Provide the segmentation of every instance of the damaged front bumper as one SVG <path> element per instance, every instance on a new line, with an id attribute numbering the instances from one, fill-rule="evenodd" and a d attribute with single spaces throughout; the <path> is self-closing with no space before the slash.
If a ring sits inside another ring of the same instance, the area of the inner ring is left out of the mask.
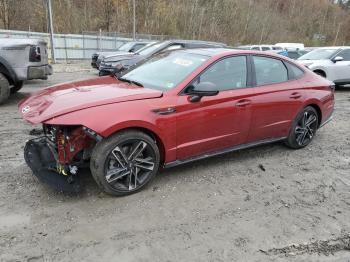
<path id="1" fill-rule="evenodd" d="M 42 182 L 50 186 L 59 191 L 66 192 L 76 193 L 81 191 L 81 186 L 79 177 L 77 173 L 77 167 L 75 166 L 63 165 L 59 164 L 58 159 L 57 152 L 52 143 L 46 136 L 28 140 L 24 149 L 24 157 L 26 162 L 31 169 L 34 175 Z"/>

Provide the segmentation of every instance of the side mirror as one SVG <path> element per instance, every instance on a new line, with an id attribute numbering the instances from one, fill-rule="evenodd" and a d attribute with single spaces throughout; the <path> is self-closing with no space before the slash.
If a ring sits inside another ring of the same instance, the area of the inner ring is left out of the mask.
<path id="1" fill-rule="evenodd" d="M 134 53 L 135 51 L 135 49 L 133 48 L 129 50 L 130 53 Z"/>
<path id="2" fill-rule="evenodd" d="M 335 63 L 341 61 L 345 60 L 344 59 L 344 58 L 340 56 L 337 56 L 331 60 Z"/>
<path id="3" fill-rule="evenodd" d="M 216 85 L 210 82 L 202 82 L 197 85 L 195 86 L 197 87 L 191 86 L 191 87 L 188 93 L 190 96 L 189 100 L 191 101 L 189 102 L 199 102 L 203 96 L 214 96 L 218 94 L 219 92 Z"/>

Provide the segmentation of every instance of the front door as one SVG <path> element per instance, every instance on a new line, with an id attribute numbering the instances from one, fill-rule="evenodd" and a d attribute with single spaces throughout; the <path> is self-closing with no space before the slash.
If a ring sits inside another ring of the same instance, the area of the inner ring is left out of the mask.
<path id="1" fill-rule="evenodd" d="M 342 59 L 344 60 L 335 62 L 334 67 L 333 74 L 334 72 L 334 79 L 335 83 L 339 83 L 341 84 L 345 83 L 349 83 L 350 79 L 350 49 L 345 49 L 336 55 L 337 58 L 338 56 L 344 58 Z"/>
<path id="2" fill-rule="evenodd" d="M 250 124 L 251 112 L 250 98 L 252 94 L 251 88 L 247 88 L 247 61 L 246 56 L 233 56 L 221 60 L 210 66 L 199 76 L 195 79 L 178 99 L 177 110 L 177 159 L 184 159 L 200 155 L 206 153 L 221 150 L 236 145 L 245 143 L 247 137 Z M 190 101 L 191 95 L 187 93 L 190 88 L 195 90 L 198 83 L 209 82 L 220 92 L 215 96 L 202 97 L 201 101 L 195 102 Z"/>

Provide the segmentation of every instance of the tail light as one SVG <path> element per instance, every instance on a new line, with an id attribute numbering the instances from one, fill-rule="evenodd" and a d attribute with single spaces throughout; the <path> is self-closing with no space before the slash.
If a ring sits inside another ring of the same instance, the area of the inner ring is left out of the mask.
<path id="1" fill-rule="evenodd" d="M 30 62 L 41 62 L 41 51 L 39 46 L 31 46 L 30 50 L 29 59 Z"/>

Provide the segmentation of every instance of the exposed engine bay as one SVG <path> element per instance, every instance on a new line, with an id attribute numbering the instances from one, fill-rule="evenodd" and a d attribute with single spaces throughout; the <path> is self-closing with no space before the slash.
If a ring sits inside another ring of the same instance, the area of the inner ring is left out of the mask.
<path id="1" fill-rule="evenodd" d="M 81 126 L 57 126 L 43 124 L 44 135 L 40 137 L 27 141 L 24 151 L 24 156 L 28 166 L 32 169 L 33 173 L 38 179 L 60 191 L 69 192 L 79 192 L 81 189 L 78 173 L 80 168 L 88 167 L 92 150 L 97 142 L 102 138 L 92 130 Z"/>

